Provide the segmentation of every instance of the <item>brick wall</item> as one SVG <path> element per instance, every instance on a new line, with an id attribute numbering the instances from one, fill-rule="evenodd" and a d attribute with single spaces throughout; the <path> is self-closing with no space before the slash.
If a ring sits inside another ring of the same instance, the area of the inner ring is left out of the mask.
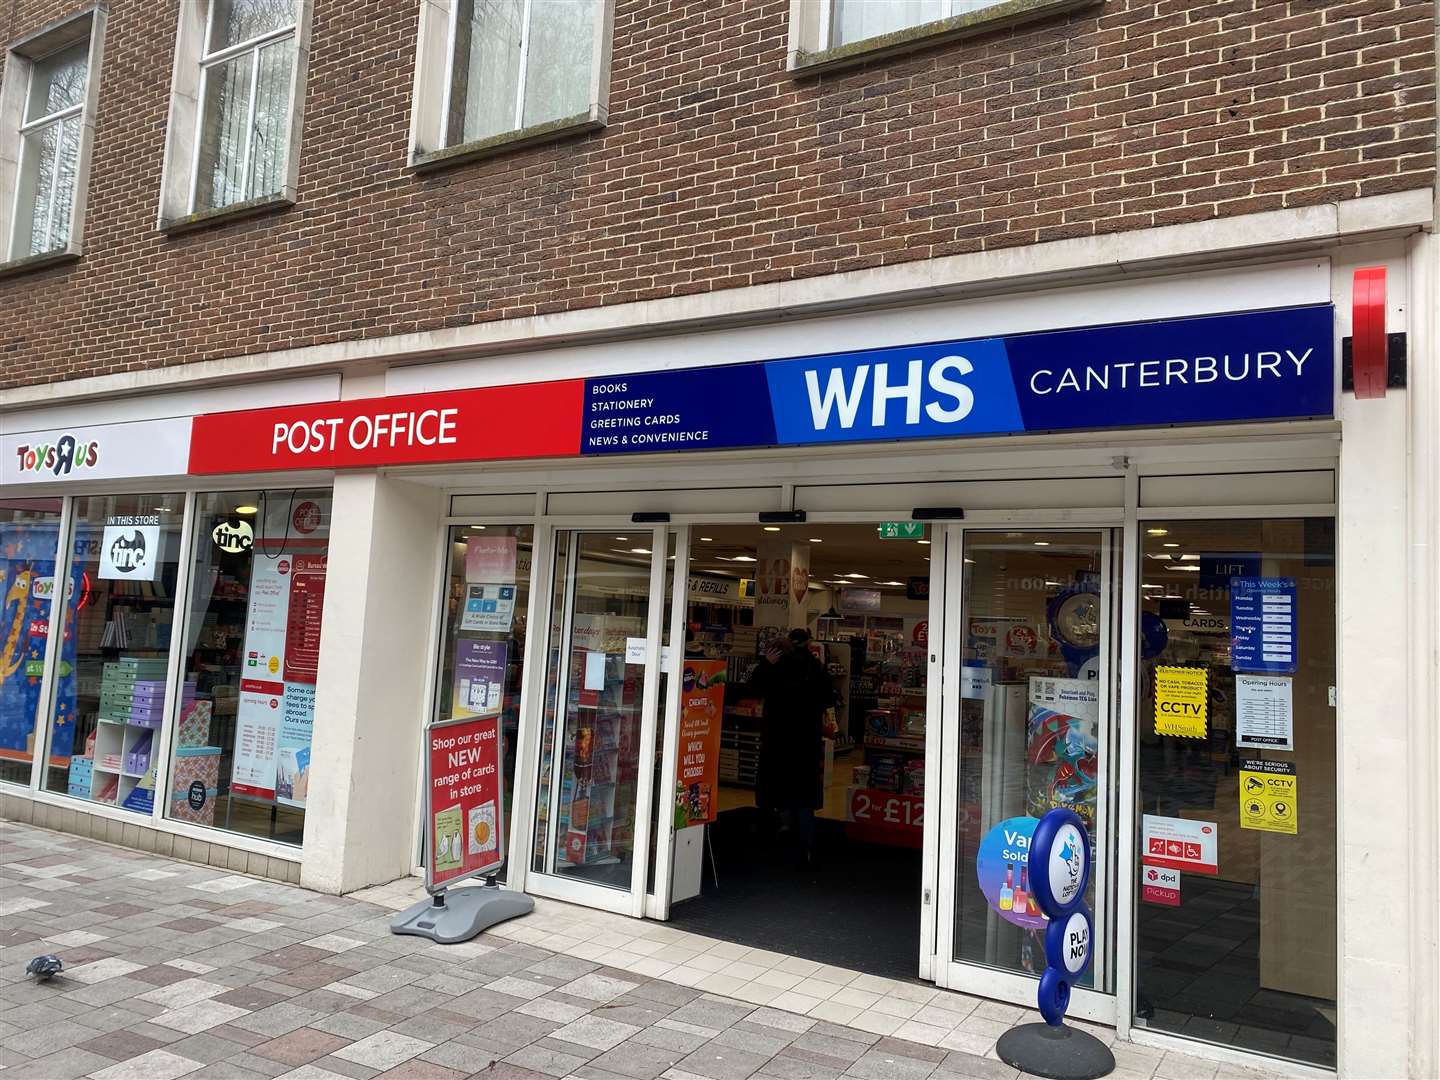
<path id="1" fill-rule="evenodd" d="M 784 72 L 789 0 L 618 0 L 608 129 L 419 177 L 405 168 L 418 3 L 413 0 L 316 0 L 298 206 L 284 213 L 166 238 L 155 227 L 175 27 L 175 0 L 111 0 L 82 261 L 0 281 L 0 387 L 754 284 L 952 254 L 1425 187 L 1434 179 L 1434 62 L 1431 0 L 1105 0 L 1078 12 L 830 75 L 795 78 Z M 0 10 L 0 34 L 10 41 L 79 6 L 71 0 L 12 0 Z"/>

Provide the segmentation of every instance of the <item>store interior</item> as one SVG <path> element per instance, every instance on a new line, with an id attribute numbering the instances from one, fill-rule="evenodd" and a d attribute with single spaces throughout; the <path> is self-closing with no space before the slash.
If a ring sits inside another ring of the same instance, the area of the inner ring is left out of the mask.
<path id="1" fill-rule="evenodd" d="M 712 679 L 724 673 L 717 787 L 699 782 L 679 791 L 678 824 L 707 823 L 694 896 L 672 903 L 671 917 L 677 928 L 894 978 L 914 978 L 917 969 L 926 712 L 929 546 L 926 536 L 886 538 L 872 525 L 699 525 L 692 531 L 686 651 L 687 668 L 703 660 Z M 766 671 L 796 668 L 782 652 L 793 628 L 807 629 L 814 676 L 800 691 L 776 690 Z M 765 730 L 794 725 L 805 732 L 793 738 L 770 738 Z"/>

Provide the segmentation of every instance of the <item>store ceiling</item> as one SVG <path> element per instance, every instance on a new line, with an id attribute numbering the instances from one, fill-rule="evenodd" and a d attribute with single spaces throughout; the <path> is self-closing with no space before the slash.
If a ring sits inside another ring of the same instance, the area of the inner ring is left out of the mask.
<path id="1" fill-rule="evenodd" d="M 767 532 L 759 525 L 705 525 L 692 527 L 692 572 L 703 572 L 738 578 L 754 577 L 755 563 L 751 561 L 736 562 L 736 557 L 753 561 L 759 544 L 776 541 L 806 544 L 810 549 L 810 576 L 812 581 L 842 580 L 842 575 L 864 574 L 864 578 L 844 577 L 845 582 L 860 586 L 890 581 L 904 583 L 907 577 L 926 576 L 929 572 L 929 544 L 910 540 L 880 540 L 876 525 L 806 525 L 778 527 L 779 531 Z"/>

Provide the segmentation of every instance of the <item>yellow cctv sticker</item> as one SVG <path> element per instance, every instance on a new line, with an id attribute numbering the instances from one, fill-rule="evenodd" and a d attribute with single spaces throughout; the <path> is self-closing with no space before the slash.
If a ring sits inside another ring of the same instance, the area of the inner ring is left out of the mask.
<path id="1" fill-rule="evenodd" d="M 269 660 L 268 667 L 271 674 L 278 673 L 280 665 L 278 657 L 272 656 Z"/>
<path id="2" fill-rule="evenodd" d="M 1298 830 L 1298 784 L 1293 763 L 1268 760 L 1242 760 L 1239 776 L 1240 824 L 1241 828 L 1295 835 Z"/>
<path id="3" fill-rule="evenodd" d="M 1155 734 L 1194 738 L 1205 738 L 1208 712 L 1208 669 L 1194 667 L 1157 666 L 1155 670 Z"/>

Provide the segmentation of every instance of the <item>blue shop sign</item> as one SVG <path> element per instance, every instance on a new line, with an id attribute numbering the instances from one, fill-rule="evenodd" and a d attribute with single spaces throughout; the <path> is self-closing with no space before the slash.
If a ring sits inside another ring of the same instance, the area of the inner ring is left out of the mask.
<path id="1" fill-rule="evenodd" d="M 1297 586 L 1294 578 L 1236 577 L 1230 580 L 1232 649 L 1231 666 L 1235 672 L 1252 673 L 1290 674 L 1295 673 L 1298 659 L 1297 610 Z"/>
<path id="2" fill-rule="evenodd" d="M 586 380 L 581 449 L 586 454 L 798 445 L 1323 417 L 1333 416 L 1334 383 L 1333 308 L 1329 305 L 1157 321 L 879 349 L 695 369 L 670 370 Z"/>

